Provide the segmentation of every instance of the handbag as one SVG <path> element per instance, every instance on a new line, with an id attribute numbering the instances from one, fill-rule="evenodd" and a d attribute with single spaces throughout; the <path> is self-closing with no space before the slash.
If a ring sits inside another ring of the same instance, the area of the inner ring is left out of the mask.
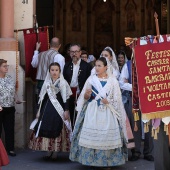
<path id="1" fill-rule="evenodd" d="M 38 118 L 40 115 L 40 113 L 42 102 L 41 100 L 40 106 L 37 113 L 36 117 L 32 122 L 30 126 L 30 130 L 34 130 L 35 126 L 38 122 Z"/>
<path id="2" fill-rule="evenodd" d="M 8 163 L 9 165 L 9 161 L 6 151 L 2 142 L 0 138 L 0 167 L 3 166 L 7 165 Z"/>

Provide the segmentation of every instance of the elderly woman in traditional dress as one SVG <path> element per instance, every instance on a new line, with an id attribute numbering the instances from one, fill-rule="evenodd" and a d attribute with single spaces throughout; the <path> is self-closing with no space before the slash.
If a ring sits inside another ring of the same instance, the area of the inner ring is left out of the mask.
<path id="1" fill-rule="evenodd" d="M 96 61 L 95 68 L 96 74 L 91 75 L 87 80 L 83 89 L 77 102 L 77 108 L 78 114 L 74 130 L 70 153 L 70 160 L 79 162 L 85 165 L 99 167 L 108 167 L 120 165 L 125 164 L 127 157 L 127 149 L 125 145 L 127 141 L 126 122 L 126 115 L 122 101 L 121 94 L 118 82 L 114 75 L 112 73 L 110 67 L 109 62 L 106 57 L 101 57 Z"/>
<path id="2" fill-rule="evenodd" d="M 69 98 L 72 93 L 70 88 L 68 84 L 63 77 L 62 73 L 61 72 L 60 65 L 57 63 L 52 63 L 49 67 L 49 72 L 48 72 L 44 83 L 40 93 L 40 101 L 39 99 L 40 107 L 40 117 L 37 113 L 37 117 L 39 118 L 38 122 L 35 127 L 30 140 L 29 148 L 35 150 L 48 151 L 46 156 L 43 158 L 48 159 L 53 158 L 51 159 L 55 160 L 57 155 L 56 155 L 58 151 L 68 152 L 70 148 L 70 141 L 69 137 L 71 137 L 72 133 L 70 122 L 69 120 L 68 101 Z M 42 108 L 41 106 L 42 103 Z"/>

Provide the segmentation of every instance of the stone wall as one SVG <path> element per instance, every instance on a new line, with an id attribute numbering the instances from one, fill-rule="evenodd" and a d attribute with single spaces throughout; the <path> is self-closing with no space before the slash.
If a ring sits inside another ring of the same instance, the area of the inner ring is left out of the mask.
<path id="1" fill-rule="evenodd" d="M 124 37 L 127 36 L 137 37 L 145 35 L 154 33 L 153 3 L 147 3 L 153 1 L 141 0 L 137 1 L 131 0 L 122 1 L 114 0 L 107 0 L 106 2 L 93 0 L 89 1 L 73 0 L 56 0 L 54 6 L 55 6 L 54 11 L 55 16 L 54 19 L 54 28 L 55 34 L 59 36 L 63 41 L 63 45 L 72 42 L 80 42 L 83 47 L 87 47 L 90 53 L 98 55 L 98 57 L 102 49 L 107 46 L 111 46 L 114 50 L 118 50 L 123 43 L 124 45 Z"/>
<path id="2" fill-rule="evenodd" d="M 23 76 L 23 83 L 25 84 L 24 89 L 24 100 L 26 100 L 26 102 L 24 105 L 24 113 L 23 111 L 22 115 L 18 115 L 16 121 L 16 136 L 15 134 L 16 142 L 16 147 L 23 148 L 21 147 L 26 147 L 28 143 L 29 134 L 30 132 L 29 127 L 30 123 L 33 119 L 34 101 L 34 84 L 31 84 L 33 83 L 29 81 L 25 81 L 25 73 Z M 15 8 L 14 9 L 15 13 L 14 18 L 14 29 L 19 30 L 19 29 L 32 28 L 33 26 L 33 19 L 35 0 L 28 1 L 28 4 L 23 4 L 21 0 L 14 0 L 15 4 L 14 3 Z M 25 65 L 25 61 L 24 46 L 23 31 L 19 32 L 18 33 L 19 48 L 20 54 L 20 63 L 23 68 Z M 18 132 L 18 129 L 22 129 L 23 127 L 23 132 Z M 20 109 L 23 107 L 18 105 L 17 108 Z M 21 137 L 23 139 L 22 144 L 20 141 Z M 16 33 L 14 33 L 14 37 L 16 37 Z"/>

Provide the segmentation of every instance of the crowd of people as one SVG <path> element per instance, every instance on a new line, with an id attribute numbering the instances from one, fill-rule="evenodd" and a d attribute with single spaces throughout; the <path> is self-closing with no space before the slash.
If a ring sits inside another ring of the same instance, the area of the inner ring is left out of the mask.
<path id="1" fill-rule="evenodd" d="M 71 161 L 75 161 L 87 166 L 102 167 L 110 167 L 125 164 L 128 159 L 128 149 L 131 149 L 132 155 L 129 159 L 131 161 L 137 161 L 141 155 L 141 143 L 144 139 L 144 147 L 143 151 L 144 159 L 148 161 L 154 161 L 153 150 L 153 140 L 151 136 L 151 127 L 148 133 L 143 134 L 143 127 L 141 117 L 141 113 L 139 110 L 140 119 L 137 123 L 137 128 L 132 111 L 132 65 L 131 60 L 127 59 L 125 51 L 122 50 L 115 54 L 111 47 L 105 47 L 99 56 L 89 55 L 87 51 L 81 49 L 80 44 L 70 44 L 67 54 L 67 62 L 63 56 L 59 52 L 61 45 L 59 38 L 54 37 L 51 41 L 49 50 L 39 53 L 41 43 L 37 43 L 33 58 L 31 63 L 33 67 L 37 68 L 37 76 L 36 74 L 37 83 L 38 107 L 36 117 L 36 122 L 32 128 L 29 144 L 28 145 L 30 149 L 40 151 L 46 151 L 45 160 L 57 160 L 57 152 L 70 152 L 69 157 Z M 14 105 L 15 101 L 15 84 L 11 77 L 7 74 L 8 66 L 6 60 L 0 59 L 0 134 L 2 133 L 2 124 L 5 132 L 5 145 L 8 155 L 12 156 L 16 156 L 14 149 L 14 125 L 15 109 Z M 129 130 L 133 135 L 135 146 L 128 148 L 129 139 Z M 130 128 L 127 128 L 127 119 L 130 124 Z"/>

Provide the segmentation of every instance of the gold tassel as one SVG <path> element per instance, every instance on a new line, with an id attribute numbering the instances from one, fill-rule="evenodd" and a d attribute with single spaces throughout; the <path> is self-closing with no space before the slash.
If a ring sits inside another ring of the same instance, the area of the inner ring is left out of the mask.
<path id="1" fill-rule="evenodd" d="M 166 136 L 167 135 L 169 135 L 169 129 L 167 124 Z"/>
<path id="2" fill-rule="evenodd" d="M 150 132 L 149 131 L 149 122 L 145 123 L 144 124 L 144 133 Z"/>
<path id="3" fill-rule="evenodd" d="M 147 132 L 146 127 L 147 129 L 146 124 L 147 123 L 144 123 L 144 133 L 146 133 Z"/>
<path id="4" fill-rule="evenodd" d="M 166 131 L 166 124 L 164 124 L 164 131 Z"/>
<path id="5" fill-rule="evenodd" d="M 139 116 L 138 112 L 136 112 L 136 116 L 137 122 L 139 120 Z"/>
<path id="6" fill-rule="evenodd" d="M 146 125 L 146 132 L 149 132 L 149 122 L 147 122 Z"/>
<path id="7" fill-rule="evenodd" d="M 164 124 L 164 130 L 166 133 L 166 135 L 169 135 L 169 132 L 168 125 Z"/>
<path id="8" fill-rule="evenodd" d="M 134 121 L 138 121 L 139 119 L 139 117 L 138 110 L 133 110 L 134 117 Z"/>
<path id="9" fill-rule="evenodd" d="M 157 140 L 158 138 L 157 133 L 158 133 L 156 128 L 155 130 L 154 139 Z"/>
<path id="10" fill-rule="evenodd" d="M 158 134 L 160 130 L 160 127 L 158 125 L 157 132 Z"/>
<path id="11" fill-rule="evenodd" d="M 152 128 L 152 135 L 150 136 L 154 137 L 154 128 Z"/>

